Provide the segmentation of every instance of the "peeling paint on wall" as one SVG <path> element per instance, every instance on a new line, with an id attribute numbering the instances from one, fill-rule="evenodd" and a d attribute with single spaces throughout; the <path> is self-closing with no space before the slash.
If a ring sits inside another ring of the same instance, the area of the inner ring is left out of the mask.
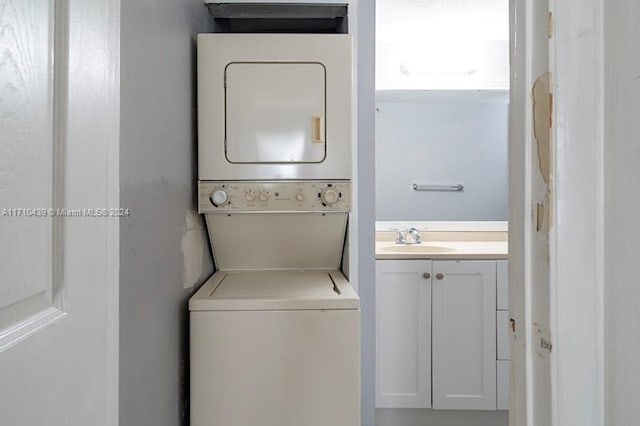
<path id="1" fill-rule="evenodd" d="M 537 150 L 539 171 L 546 187 L 545 195 L 543 199 L 537 202 L 536 215 L 537 231 L 548 232 L 552 224 L 552 209 L 551 196 L 552 186 L 551 182 L 552 174 L 551 170 L 552 166 L 551 149 L 551 136 L 553 105 L 553 98 L 551 92 L 551 74 L 548 72 L 539 76 L 534 83 L 532 91 L 533 107 L 533 127 Z"/>
<path id="2" fill-rule="evenodd" d="M 550 93 L 550 73 L 547 72 L 539 77 L 534 83 L 532 92 L 533 96 L 533 110 L 534 136 L 536 140 L 540 171 L 544 180 L 547 185 L 549 184 L 550 168 L 550 132 L 552 125 L 552 99 Z"/>
<path id="3" fill-rule="evenodd" d="M 194 284 L 198 283 L 203 272 L 203 261 L 205 253 L 205 232 L 201 217 L 196 212 L 189 210 L 186 215 L 181 242 L 181 249 L 183 257 L 183 284 L 184 288 L 191 288 Z"/>

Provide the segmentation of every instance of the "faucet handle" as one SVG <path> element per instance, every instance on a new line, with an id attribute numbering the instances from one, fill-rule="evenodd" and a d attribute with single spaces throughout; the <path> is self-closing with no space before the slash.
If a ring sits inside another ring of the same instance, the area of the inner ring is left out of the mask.
<path id="1" fill-rule="evenodd" d="M 396 229 L 396 239 L 395 243 L 398 244 L 404 244 L 405 240 L 404 231 L 401 229 Z"/>
<path id="2" fill-rule="evenodd" d="M 417 244 L 421 243 L 421 236 L 420 232 L 417 228 L 413 227 L 408 230 L 409 234 L 410 236 L 411 234 L 414 243 Z"/>

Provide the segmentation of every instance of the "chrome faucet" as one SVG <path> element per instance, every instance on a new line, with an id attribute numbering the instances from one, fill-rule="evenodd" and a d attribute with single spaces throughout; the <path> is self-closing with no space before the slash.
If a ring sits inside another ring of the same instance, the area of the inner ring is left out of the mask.
<path id="1" fill-rule="evenodd" d="M 408 234 L 405 238 L 405 244 L 420 244 L 421 242 L 421 235 L 418 229 L 417 229 L 413 227 L 408 230 Z"/>
<path id="2" fill-rule="evenodd" d="M 397 232 L 396 239 L 396 244 L 421 244 L 421 235 L 418 229 L 413 227 L 405 230 L 399 229 L 395 231 Z"/>

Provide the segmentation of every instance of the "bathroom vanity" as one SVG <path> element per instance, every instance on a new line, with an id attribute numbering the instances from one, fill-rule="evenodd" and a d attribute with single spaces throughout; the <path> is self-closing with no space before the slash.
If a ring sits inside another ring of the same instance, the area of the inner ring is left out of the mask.
<path id="1" fill-rule="evenodd" d="M 508 386 L 509 352 L 508 347 L 507 232 L 421 232 L 421 244 L 397 244 L 395 232 L 376 232 L 376 408 L 431 408 L 435 410 L 508 410 Z"/>

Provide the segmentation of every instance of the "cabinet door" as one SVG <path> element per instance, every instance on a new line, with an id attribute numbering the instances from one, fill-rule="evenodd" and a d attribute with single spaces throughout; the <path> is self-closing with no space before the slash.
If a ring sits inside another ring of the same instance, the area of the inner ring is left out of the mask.
<path id="1" fill-rule="evenodd" d="M 386 408 L 431 408 L 431 277 L 431 262 L 426 260 L 377 260 L 376 265 L 376 406 Z"/>
<path id="2" fill-rule="evenodd" d="M 433 261 L 433 354 L 433 409 L 496 410 L 496 329 L 495 325 L 496 293 L 496 261 Z"/>

